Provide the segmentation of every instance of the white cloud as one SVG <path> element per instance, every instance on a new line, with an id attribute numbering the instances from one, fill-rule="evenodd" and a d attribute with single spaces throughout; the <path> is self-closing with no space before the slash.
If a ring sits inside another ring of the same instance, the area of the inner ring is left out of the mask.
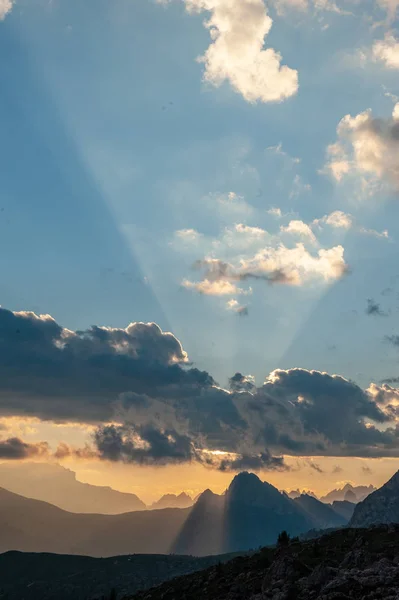
<path id="1" fill-rule="evenodd" d="M 210 19 L 204 23 L 209 30 L 212 41 L 205 53 L 199 60 L 205 64 L 204 80 L 218 87 L 225 81 L 229 81 L 233 88 L 249 102 L 268 102 L 281 101 L 294 95 L 298 89 L 298 71 L 281 64 L 282 56 L 272 48 L 263 48 L 265 39 L 272 26 L 272 19 L 268 15 L 263 0 L 185 0 L 186 7 L 189 12 L 210 12 Z"/>
<path id="2" fill-rule="evenodd" d="M 235 299 L 230 299 L 226 304 L 226 308 L 240 316 L 247 316 L 248 314 L 248 307 L 244 305 L 240 305 L 240 303 Z"/>
<path id="3" fill-rule="evenodd" d="M 196 242 L 200 239 L 202 238 L 202 234 L 201 234 L 197 231 L 194 229 L 183 229 L 175 232 L 175 236 L 180 240 L 184 241 L 185 242 Z"/>
<path id="4" fill-rule="evenodd" d="M 353 220 L 351 215 L 339 210 L 336 210 L 329 214 L 324 216 L 320 219 L 313 220 L 314 225 L 326 224 L 334 228 L 350 229 L 353 224 Z"/>
<path id="5" fill-rule="evenodd" d="M 299 236 L 303 238 L 307 238 L 312 244 L 316 244 L 317 242 L 316 238 L 312 230 L 309 225 L 305 223 L 301 220 L 291 220 L 287 226 L 281 226 L 280 231 L 284 233 L 287 233 Z"/>
<path id="6" fill-rule="evenodd" d="M 182 286 L 187 289 L 191 289 L 205 295 L 220 296 L 240 294 L 245 292 L 245 291 L 237 287 L 235 283 L 232 283 L 226 280 L 220 280 L 212 281 L 208 279 L 205 279 L 199 282 L 192 282 L 186 279 L 182 281 Z"/>
<path id="7" fill-rule="evenodd" d="M 0 20 L 3 20 L 6 16 L 12 9 L 13 5 L 13 0 L 0 0 Z"/>
<path id="8" fill-rule="evenodd" d="M 318 279 L 326 282 L 341 278 L 348 269 L 344 259 L 344 249 L 341 245 L 328 249 L 320 249 L 316 255 L 311 254 L 302 243 L 298 243 L 294 248 L 288 248 L 281 243 L 277 248 L 271 247 L 262 248 L 253 258 L 241 261 L 240 269 L 241 273 L 249 273 L 259 277 L 264 276 L 271 277 L 270 281 L 273 282 L 273 274 L 277 273 L 283 276 L 274 282 L 286 283 L 294 285 L 303 285 L 311 280 Z"/>
<path id="9" fill-rule="evenodd" d="M 277 218 L 281 218 L 282 216 L 282 212 L 280 208 L 274 207 L 272 207 L 266 211 L 268 214 Z"/>
<path id="10" fill-rule="evenodd" d="M 376 41 L 373 45 L 372 51 L 373 60 L 383 62 L 386 67 L 392 69 L 399 69 L 399 43 L 393 35 L 389 35 L 383 40 Z"/>
<path id="11" fill-rule="evenodd" d="M 397 104 L 390 118 L 386 119 L 377 119 L 373 117 L 371 108 L 355 116 L 347 115 L 341 120 L 337 128 L 337 142 L 329 146 L 327 150 L 328 158 L 325 171 L 329 172 L 337 182 L 341 182 L 348 176 L 358 177 L 363 192 L 370 194 L 381 189 L 386 183 L 393 184 L 396 188 L 399 184 L 399 124 L 397 120 L 399 112 Z"/>
<path id="12" fill-rule="evenodd" d="M 362 227 L 361 226 L 358 231 L 363 234 L 370 235 L 374 237 L 386 239 L 389 239 L 389 234 L 388 230 L 384 230 L 380 232 L 377 231 L 373 229 L 369 229 Z"/>

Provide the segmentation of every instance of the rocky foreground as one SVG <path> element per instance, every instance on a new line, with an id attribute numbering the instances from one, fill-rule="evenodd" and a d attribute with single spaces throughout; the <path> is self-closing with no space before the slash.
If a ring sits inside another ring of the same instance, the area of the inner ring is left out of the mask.
<path id="1" fill-rule="evenodd" d="M 365 529 L 343 529 L 310 541 L 291 541 L 288 545 L 274 549 L 266 548 L 251 556 L 237 558 L 227 563 L 214 566 L 206 570 L 169 581 L 158 587 L 131 596 L 130 600 L 347 600 L 351 599 L 366 600 L 399 600 L 399 525 L 387 525 Z"/>

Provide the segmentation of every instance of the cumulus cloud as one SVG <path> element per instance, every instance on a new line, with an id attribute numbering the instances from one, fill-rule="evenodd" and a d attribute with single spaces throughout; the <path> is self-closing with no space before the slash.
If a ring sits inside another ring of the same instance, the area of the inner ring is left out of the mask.
<path id="1" fill-rule="evenodd" d="M 328 147 L 327 152 L 328 157 L 326 169 L 338 183 L 350 176 L 355 176 L 359 179 L 364 190 L 373 191 L 380 189 L 385 183 L 397 187 L 399 183 L 399 121 L 397 117 L 397 110 L 395 106 L 392 116 L 387 119 L 374 118 L 370 109 L 355 116 L 346 115 L 340 122 L 337 129 L 337 141 Z"/>
<path id="2" fill-rule="evenodd" d="M 263 385 L 257 387 L 252 376 L 237 373 L 230 378 L 228 390 L 218 386 L 210 374 L 193 368 L 180 342 L 171 334 L 167 334 L 154 324 L 132 323 L 125 330 L 95 326 L 83 331 L 71 331 L 62 327 L 48 315 L 40 316 L 26 312 L 17 314 L 0 308 L 0 416 L 34 415 L 43 419 L 91 424 L 92 441 L 82 449 L 60 444 L 55 453 L 56 458 L 90 458 L 148 465 L 193 462 L 224 470 L 247 468 L 271 469 L 284 468 L 283 455 L 310 456 L 399 456 L 398 409 L 399 390 L 390 386 L 373 384 L 367 391 L 340 376 L 303 369 L 276 370 L 269 374 Z M 47 445 L 34 445 L 10 439 L 0 443 L 1 452 L 20 457 L 47 454 Z"/>
<path id="3" fill-rule="evenodd" d="M 393 69 L 399 69 L 399 43 L 397 39 L 392 35 L 387 35 L 383 40 L 379 40 L 374 43 L 372 49 L 372 55 L 374 60 L 377 61 L 382 62 L 386 68 Z"/>
<path id="4" fill-rule="evenodd" d="M 25 442 L 19 438 L 14 437 L 0 440 L 0 459 L 11 460 L 16 460 L 36 458 L 49 455 L 49 447 L 46 442 L 30 443 Z"/>
<path id="5" fill-rule="evenodd" d="M 264 48 L 265 39 L 272 26 L 272 20 L 268 14 L 263 0 L 185 0 L 187 12 L 209 12 L 209 18 L 204 24 L 209 31 L 212 41 L 205 53 L 199 60 L 205 65 L 204 80 L 217 87 L 226 81 L 249 102 L 270 102 L 281 101 L 294 95 L 298 89 L 298 74 L 296 70 L 281 64 L 282 56 L 272 48 Z"/>
<path id="6" fill-rule="evenodd" d="M 37 315 L 31 312 L 12 312 L 0 307 L 0 412 L 1 416 L 16 415 L 29 415 L 47 419 L 84 422 L 109 420 L 114 413 L 114 404 L 119 395 L 131 390 L 145 394 L 149 387 L 168 388 L 181 385 L 189 387 L 208 382 L 211 386 L 212 380 L 208 374 L 189 367 L 188 358 L 179 341 L 170 333 L 165 333 L 154 323 L 132 323 L 124 329 L 94 326 L 84 331 L 71 331 L 62 327 L 49 315 Z"/>
<path id="7" fill-rule="evenodd" d="M 323 224 L 331 226 L 333 228 L 340 228 L 348 230 L 352 227 L 353 223 L 353 219 L 351 215 L 340 210 L 336 210 L 331 213 L 313 221 L 313 225 L 323 225 Z"/>
<path id="8" fill-rule="evenodd" d="M 284 233 L 288 233 L 294 235 L 304 238 L 311 242 L 312 244 L 316 244 L 317 242 L 316 238 L 310 226 L 301 220 L 291 220 L 287 226 L 281 226 L 280 231 Z"/>
<path id="9" fill-rule="evenodd" d="M 0 20 L 4 20 L 4 19 L 8 13 L 12 10 L 13 4 L 13 0 L 0 0 Z"/>
<path id="10" fill-rule="evenodd" d="M 303 243 L 297 243 L 293 248 L 289 248 L 281 242 L 276 246 L 262 246 L 254 255 L 242 256 L 233 264 L 214 258 L 206 258 L 196 261 L 194 268 L 204 271 L 200 282 L 192 282 L 186 279 L 181 283 L 185 287 L 209 295 L 219 296 L 251 293 L 253 289 L 246 290 L 237 286 L 237 282 L 262 281 L 272 284 L 304 285 L 313 281 L 329 282 L 340 278 L 349 270 L 344 258 L 344 248 L 340 245 L 327 249 L 321 249 L 313 254 L 306 249 Z M 298 233 L 295 222 L 293 226 L 284 229 L 285 232 Z M 302 233 L 308 227 L 303 222 L 297 221 L 305 227 L 298 232 Z"/>

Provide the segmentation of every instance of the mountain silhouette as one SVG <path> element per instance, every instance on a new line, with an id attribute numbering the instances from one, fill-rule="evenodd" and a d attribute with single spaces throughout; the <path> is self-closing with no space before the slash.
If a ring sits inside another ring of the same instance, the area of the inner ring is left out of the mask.
<path id="1" fill-rule="evenodd" d="M 291 535 L 297 535 L 315 527 L 317 522 L 299 505 L 269 483 L 261 481 L 255 474 L 244 472 L 234 478 L 224 495 L 213 494 L 210 490 L 206 490 L 200 497 L 194 506 L 178 537 L 174 546 L 174 552 L 185 554 L 210 554 L 252 549 L 262 546 L 275 543 L 279 532 L 285 528 Z"/>
<path id="2" fill-rule="evenodd" d="M 118 514 L 138 510 L 146 510 L 146 505 L 134 494 L 119 492 L 109 487 L 92 485 L 78 481 L 74 472 L 58 464 L 26 462 L 19 464 L 0 464 L 0 486 L 8 490 L 26 497 L 48 502 L 70 512 L 85 513 Z"/>
<path id="3" fill-rule="evenodd" d="M 174 494 L 166 494 L 162 496 L 159 500 L 155 502 L 151 505 L 151 509 L 174 508 L 186 508 L 193 505 L 193 499 L 189 495 L 183 492 L 178 495 Z"/>
<path id="4" fill-rule="evenodd" d="M 371 525 L 394 523 L 399 523 L 399 471 L 397 471 L 390 480 L 377 490 L 371 494 L 356 506 L 351 520 L 349 524 L 352 527 L 367 527 Z"/>
<path id="5" fill-rule="evenodd" d="M 340 527 L 345 526 L 349 519 L 344 517 L 344 516 L 335 510 L 333 506 L 324 503 L 309 495 L 303 494 L 293 501 L 298 504 L 309 516 L 315 523 L 315 527 L 318 529 L 322 529 Z"/>
<path id="6" fill-rule="evenodd" d="M 324 496 L 320 497 L 321 502 L 332 504 L 335 501 L 342 501 L 346 500 L 352 502 L 359 502 L 363 500 L 376 489 L 373 485 L 365 486 L 353 486 L 348 483 L 341 488 L 332 490 Z"/>

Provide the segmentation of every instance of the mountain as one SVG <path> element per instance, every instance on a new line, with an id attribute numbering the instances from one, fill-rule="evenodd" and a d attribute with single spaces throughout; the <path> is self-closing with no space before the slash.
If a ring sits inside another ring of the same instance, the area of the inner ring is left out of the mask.
<path id="1" fill-rule="evenodd" d="M 173 549 L 174 553 L 191 554 L 208 554 L 244 550 L 275 543 L 279 533 L 284 529 L 293 535 L 297 535 L 315 527 L 316 523 L 308 512 L 267 482 L 262 482 L 256 475 L 244 472 L 234 478 L 225 494 L 217 495 L 208 490 L 203 493 L 194 506 L 177 539 Z"/>
<path id="2" fill-rule="evenodd" d="M 291 499 L 295 499 L 300 497 L 300 496 L 305 494 L 314 498 L 317 498 L 317 496 L 311 491 L 302 490 L 302 491 L 298 488 L 299 489 L 288 491 L 290 492 L 285 492 L 287 496 Z"/>
<path id="3" fill-rule="evenodd" d="M 29 499 L 0 488 L 0 552 L 15 550 L 30 552 L 50 552 L 64 554 L 75 554 L 102 557 L 133 553 L 168 554 L 172 547 L 189 514 L 190 509 L 168 509 L 153 511 L 137 511 L 118 515 L 80 514 L 68 512 L 42 501 Z"/>
<path id="4" fill-rule="evenodd" d="M 353 514 L 356 505 L 357 504 L 346 501 L 334 501 L 331 506 L 335 512 L 339 514 L 347 521 L 348 523 L 351 518 Z"/>
<path id="5" fill-rule="evenodd" d="M 379 489 L 371 494 L 356 506 L 350 524 L 351 527 L 367 527 L 371 525 L 385 523 L 399 523 L 399 470 L 392 478 Z"/>
<path id="6" fill-rule="evenodd" d="M 42 553 L 26 553 L 13 551 L 0 554 L 0 597 L 9 600 L 89 600 L 109 597 L 111 590 L 114 588 L 119 598 L 161 583 L 172 578 L 208 568 L 212 565 L 233 558 L 233 555 L 205 557 L 201 558 L 186 556 L 152 555 L 132 555 L 101 558 Z"/>
<path id="7" fill-rule="evenodd" d="M 365 486 L 352 486 L 351 484 L 347 483 L 343 488 L 335 489 L 319 499 L 323 502 L 330 504 L 336 501 L 341 501 L 360 502 L 377 489 L 373 485 Z"/>
<path id="8" fill-rule="evenodd" d="M 147 507 L 135 494 L 125 493 L 114 490 L 110 487 L 96 486 L 77 481 L 75 473 L 57 464 L 27 462 L 18 464 L 0 464 L 0 486 L 15 493 L 31 498 L 51 503 L 69 512 L 86 513 L 117 514 L 139 510 L 143 510 Z"/>
<path id="9" fill-rule="evenodd" d="M 313 497 L 305 494 L 303 494 L 294 500 L 309 516 L 315 524 L 315 528 L 321 529 L 341 527 L 347 524 L 349 520 L 345 518 L 340 514 L 334 510 L 334 508 L 330 505 L 325 504 Z"/>
<path id="10" fill-rule="evenodd" d="M 174 508 L 186 508 L 193 505 L 193 499 L 189 495 L 183 492 L 179 495 L 171 494 L 166 494 L 162 496 L 159 500 L 155 502 L 151 505 L 151 509 Z"/>
<path id="11" fill-rule="evenodd" d="M 264 548 L 259 552 L 232 560 L 196 573 L 174 579 L 152 589 L 140 592 L 124 600 L 285 600 L 394 600 L 398 598 L 399 575 L 399 526 L 386 526 L 362 530 L 346 529 L 338 530 L 314 540 L 303 542 L 293 541 L 286 546 L 275 548 Z"/>

